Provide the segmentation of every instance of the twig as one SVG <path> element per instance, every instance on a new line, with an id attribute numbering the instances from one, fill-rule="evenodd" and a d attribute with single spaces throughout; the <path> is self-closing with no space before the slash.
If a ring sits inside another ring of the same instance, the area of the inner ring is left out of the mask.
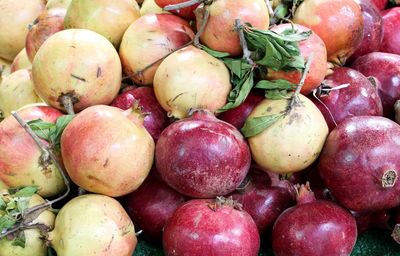
<path id="1" fill-rule="evenodd" d="M 59 101 L 63 106 L 65 110 L 66 110 L 69 115 L 74 115 L 75 113 L 73 106 L 74 102 L 72 96 L 68 95 L 61 95 Z"/>
<path id="2" fill-rule="evenodd" d="M 273 17 L 274 15 L 274 11 L 269 0 L 265 0 L 266 6 L 267 6 L 270 17 Z"/>
<path id="3" fill-rule="evenodd" d="M 246 40 L 244 34 L 242 26 L 241 28 L 241 23 L 240 19 L 236 19 L 235 22 L 235 27 L 238 32 L 239 36 L 240 44 L 243 50 L 243 59 L 245 59 L 251 66 L 255 66 L 255 64 L 253 60 L 251 58 L 251 51 L 249 51 Z"/>
<path id="4" fill-rule="evenodd" d="M 163 8 L 163 10 L 167 11 L 171 11 L 180 9 L 192 6 L 206 1 L 204 0 L 190 0 L 188 1 L 176 4 L 168 5 Z"/>
<path id="5" fill-rule="evenodd" d="M 161 58 L 148 65 L 142 69 L 133 73 L 134 74 L 128 75 L 122 78 L 122 81 L 128 78 L 137 77 L 135 76 L 143 75 L 143 71 L 144 72 L 150 68 L 152 67 L 159 62 L 163 60 L 175 52 L 188 46 L 193 44 L 193 41 L 191 41 L 187 43 L 170 52 Z"/>
<path id="6" fill-rule="evenodd" d="M 194 46 L 198 48 L 201 48 L 200 39 L 201 35 L 203 34 L 208 22 L 210 14 L 209 7 L 208 5 L 204 5 L 203 7 L 199 8 L 198 7 L 195 11 L 196 18 L 199 18 L 201 14 L 201 19 L 202 21 L 200 27 L 195 35 L 193 42 Z"/>

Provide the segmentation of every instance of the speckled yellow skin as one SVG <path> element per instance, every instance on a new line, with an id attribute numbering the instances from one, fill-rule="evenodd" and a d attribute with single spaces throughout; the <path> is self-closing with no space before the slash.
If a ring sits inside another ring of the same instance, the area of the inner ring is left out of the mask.
<path id="1" fill-rule="evenodd" d="M 190 109 L 197 108 L 205 108 L 213 112 L 221 108 L 226 104 L 228 95 L 231 89 L 230 77 L 229 72 L 224 63 L 208 54 L 204 51 L 192 46 L 188 46 L 172 54 L 162 62 L 156 72 L 153 84 L 156 96 L 162 107 L 174 117 L 179 119 L 187 117 Z"/>
<path id="2" fill-rule="evenodd" d="M 63 8 L 67 9 L 68 7 L 71 2 L 71 0 L 48 0 L 46 5 L 46 9 L 59 8 Z"/>
<path id="3" fill-rule="evenodd" d="M 28 32 L 28 25 L 33 22 L 45 7 L 45 0 L 2 0 L 0 3 L 0 57 L 12 62 L 15 57 L 25 46 L 25 38 Z"/>
<path id="4" fill-rule="evenodd" d="M 277 173 L 291 173 L 303 170 L 314 162 L 320 154 L 328 133 L 328 127 L 323 116 L 317 107 L 307 98 L 300 94 L 299 96 L 302 106 L 293 108 L 290 113 L 256 136 L 249 138 L 249 143 L 253 158 L 259 166 L 267 170 Z M 252 112 L 248 118 L 269 115 L 278 114 L 286 109 L 288 102 L 287 100 L 272 100 L 264 99 Z"/>
<path id="5" fill-rule="evenodd" d="M 44 240 L 41 237 L 40 231 L 36 229 L 24 230 L 26 241 L 24 248 L 17 246 L 13 246 L 11 241 L 4 239 L 0 240 L 0 256 L 47 256 L 47 247 Z M 39 223 L 44 224 L 51 228 L 53 227 L 55 219 L 55 214 L 47 210 L 42 212 L 33 223 Z M 46 202 L 40 196 L 35 194 L 32 197 L 29 203 L 29 208 L 34 206 Z"/>
<path id="6" fill-rule="evenodd" d="M 84 29 L 71 29 L 58 32 L 46 40 L 37 53 L 33 62 L 32 69 L 33 80 L 37 94 L 48 104 L 58 109 L 63 110 L 58 100 L 61 95 L 70 93 L 75 95 L 80 101 L 74 105 L 74 110 L 78 112 L 92 105 L 109 104 L 114 99 L 118 92 L 120 87 L 122 74 L 122 69 L 118 53 L 108 40 L 95 32 Z"/>
<path id="7" fill-rule="evenodd" d="M 22 69 L 15 72 L 4 78 L 0 85 L 0 110 L 5 118 L 11 115 L 11 111 L 15 111 L 27 104 L 36 103 L 42 101 L 35 92 L 30 70 L 26 69 Z"/>
<path id="8" fill-rule="evenodd" d="M 118 48 L 124 33 L 131 23 L 140 17 L 139 6 L 135 0 L 72 0 L 68 8 L 64 21 L 64 25 L 66 29 L 73 28 L 82 28 L 94 31 L 104 36 L 117 48 Z"/>
<path id="9" fill-rule="evenodd" d="M 25 49 L 26 48 L 22 49 L 18 55 L 16 56 L 11 65 L 11 72 L 14 72 L 21 69 L 30 69 L 32 68 L 32 64 L 29 59 Z"/>
<path id="10" fill-rule="evenodd" d="M 49 238 L 51 245 L 56 251 L 58 256 L 76 256 L 80 255 L 89 256 L 131 256 L 137 244 L 137 240 L 133 223 L 119 202 L 112 198 L 106 196 L 93 194 L 89 194 L 74 198 L 64 206 L 58 214 L 55 223 L 55 229 L 49 233 Z"/>

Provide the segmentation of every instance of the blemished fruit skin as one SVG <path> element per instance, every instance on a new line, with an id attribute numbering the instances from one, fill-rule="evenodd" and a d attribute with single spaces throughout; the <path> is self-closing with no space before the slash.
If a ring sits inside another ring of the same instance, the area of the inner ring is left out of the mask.
<path id="1" fill-rule="evenodd" d="M 212 198 L 216 196 L 225 195 L 235 190 L 240 184 L 246 176 L 250 168 L 251 158 L 249 149 L 243 137 L 237 129 L 231 125 L 218 119 L 208 111 L 202 110 L 198 110 L 190 117 L 174 123 L 167 127 L 163 132 L 157 142 L 156 149 L 156 166 L 163 180 L 169 185 L 179 192 L 189 197 L 202 198 Z"/>
<path id="2" fill-rule="evenodd" d="M 13 240 L 7 240 L 7 238 L 3 238 L 0 242 L 0 256 L 47 256 L 47 248 L 45 239 L 43 239 L 41 232 L 37 229 L 28 229 L 23 231 L 25 236 L 25 248 L 16 245 L 12 245 Z M 52 211 L 46 210 L 39 215 L 33 222 L 33 224 L 39 223 L 45 225 L 51 229 L 54 227 L 55 215 Z M 28 206 L 30 208 L 40 204 L 45 203 L 45 199 L 36 194 L 31 197 Z"/>
<path id="3" fill-rule="evenodd" d="M 9 116 L 0 123 L 0 178 L 5 185 L 11 188 L 21 186 L 31 186 L 36 185 L 39 189 L 38 194 L 45 198 L 58 195 L 66 189 L 62 176 L 53 164 L 45 165 L 40 164 L 40 157 L 42 152 L 30 136 L 20 125 L 13 116 Z M 46 106 L 31 106 L 18 111 L 21 118 L 26 121 L 41 119 L 44 121 L 54 123 L 62 114 L 59 110 Z M 47 145 L 47 141 L 41 141 Z"/>
<path id="4" fill-rule="evenodd" d="M 55 229 L 49 233 L 49 239 L 52 248 L 54 248 L 58 256 L 74 256 L 78 255 L 93 256 L 131 256 L 135 249 L 137 242 L 134 225 L 128 215 L 118 201 L 112 198 L 103 195 L 90 194 L 77 197 L 68 202 L 59 212 L 55 221 Z"/>
<path id="5" fill-rule="evenodd" d="M 328 134 L 328 127 L 322 114 L 316 106 L 307 98 L 299 93 L 299 100 L 301 104 L 295 107 L 287 114 L 272 125 L 260 133 L 248 139 L 249 144 L 254 161 L 265 170 L 277 173 L 291 173 L 303 170 L 312 164 L 318 157 L 323 147 L 326 138 Z M 248 118 L 270 115 L 279 114 L 286 110 L 289 103 L 288 99 L 276 100 L 265 99 L 257 105 Z"/>
<path id="6" fill-rule="evenodd" d="M 0 57 L 11 62 L 25 46 L 25 39 L 28 32 L 28 25 L 32 23 L 40 14 L 45 9 L 45 0 L 22 0 L 18 1 L 10 0 L 2 0 L 0 3 L 0 27 L 2 28 L 0 31 Z"/>
<path id="7" fill-rule="evenodd" d="M 151 136 L 141 124 L 135 123 L 126 117 L 124 113 L 121 109 L 114 107 L 101 105 L 97 105 L 86 109 L 77 115 L 66 127 L 61 137 L 61 150 L 65 167 L 72 181 L 84 189 L 91 192 L 98 193 L 114 197 L 125 195 L 137 189 L 143 182 L 147 176 L 153 163 L 154 153 L 154 142 Z"/>
<path id="8" fill-rule="evenodd" d="M 345 120 L 334 129 L 330 134 L 327 140 L 323 151 L 320 156 L 318 168 L 322 179 L 329 189 L 335 199 L 342 205 L 348 209 L 359 212 L 370 212 L 383 210 L 392 208 L 400 204 L 400 197 L 397 196 L 400 192 L 400 183 L 398 177 L 400 170 L 400 151 L 398 150 L 400 143 L 400 126 L 396 123 L 384 117 L 370 116 L 357 116 Z"/>
<path id="9" fill-rule="evenodd" d="M 106 38 L 117 48 L 119 47 L 124 33 L 131 23 L 138 19 L 140 16 L 139 7 L 136 0 L 116 0 L 112 1 L 108 0 L 72 0 L 68 7 L 64 23 L 65 29 L 77 28 L 86 29 L 99 33 Z"/>
<path id="10" fill-rule="evenodd" d="M 173 215 L 168 221 L 163 234 L 163 244 L 164 250 L 167 256 L 182 255 L 201 256 L 205 255 L 222 256 L 228 256 L 232 255 L 239 256 L 254 256 L 258 255 L 260 244 L 260 239 L 256 225 L 248 213 L 235 209 L 231 206 L 227 205 L 215 205 L 214 200 L 206 199 L 197 199 L 189 201 L 177 209 Z"/>
<path id="11" fill-rule="evenodd" d="M 64 109 L 60 102 L 62 95 L 70 95 L 73 99 L 75 113 L 93 105 L 110 104 L 117 95 L 121 85 L 122 69 L 119 57 L 117 52 L 110 42 L 102 36 L 92 31 L 83 29 L 68 29 L 56 33 L 47 39 L 40 48 L 36 55 L 32 65 L 32 72 L 36 92 L 46 103 L 63 111 Z"/>

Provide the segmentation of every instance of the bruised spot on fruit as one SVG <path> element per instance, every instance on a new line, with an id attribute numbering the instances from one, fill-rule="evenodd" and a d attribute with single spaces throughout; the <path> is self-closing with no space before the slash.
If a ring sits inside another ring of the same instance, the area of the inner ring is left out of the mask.
<path id="1" fill-rule="evenodd" d="M 70 76 L 74 78 L 83 82 L 87 82 L 88 81 L 84 78 L 78 76 L 71 73 Z"/>
<path id="2" fill-rule="evenodd" d="M 107 158 L 103 165 L 104 169 L 105 168 L 109 165 L 109 159 Z"/>
<path id="3" fill-rule="evenodd" d="M 102 75 L 102 71 L 101 67 L 98 67 L 96 77 L 98 78 Z"/>
<path id="4" fill-rule="evenodd" d="M 86 177 L 90 180 L 92 180 L 99 184 L 100 184 L 108 188 L 112 188 L 111 187 L 107 182 L 103 181 L 96 177 L 92 175 L 89 175 Z"/>

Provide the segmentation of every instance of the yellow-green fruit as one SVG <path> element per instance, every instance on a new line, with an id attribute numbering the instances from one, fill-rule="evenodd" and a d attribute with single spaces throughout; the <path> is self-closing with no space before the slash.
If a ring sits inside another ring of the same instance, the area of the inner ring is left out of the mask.
<path id="1" fill-rule="evenodd" d="M 56 251 L 58 256 L 131 256 L 136 246 L 137 242 L 134 226 L 128 215 L 118 201 L 110 197 L 94 194 L 87 194 L 73 199 L 64 206 L 58 214 L 55 223 L 55 227 L 53 231 L 49 233 L 49 238 L 51 245 Z"/>
<path id="2" fill-rule="evenodd" d="M 0 256 L 47 256 L 47 249 L 46 242 L 42 238 L 40 231 L 37 229 L 29 229 L 24 231 L 25 239 L 25 248 L 18 246 L 12 245 L 13 241 L 10 241 L 4 238 L 0 241 Z M 33 222 L 33 224 L 39 223 L 47 225 L 51 229 L 54 224 L 55 216 L 51 211 L 46 210 L 39 215 Z M 40 204 L 46 202 L 39 195 L 35 194 L 30 200 L 28 206 L 29 208 Z"/>
<path id="3" fill-rule="evenodd" d="M 67 9 L 71 1 L 72 0 L 48 0 L 46 5 L 46 9 L 59 8 L 63 8 Z"/>
<path id="4" fill-rule="evenodd" d="M 262 132 L 255 136 L 248 139 L 252 155 L 257 164 L 269 171 L 279 173 L 290 173 L 300 171 L 312 164 L 318 158 L 328 134 L 328 127 L 323 116 L 317 107 L 306 97 L 299 94 L 300 104 L 295 106 L 290 112 Z M 279 114 L 286 110 L 289 101 L 285 99 L 279 100 L 271 100 L 265 99 L 257 105 L 250 115 L 249 118 Z"/>
<path id="5" fill-rule="evenodd" d="M 7 189 L 8 187 L 5 183 L 0 180 L 0 194 L 3 189 Z"/>
<path id="6" fill-rule="evenodd" d="M 144 0 L 141 6 L 140 11 L 141 16 L 143 16 L 147 14 L 155 14 L 166 13 L 170 13 L 167 11 L 165 11 L 155 3 L 155 0 Z"/>
<path id="7" fill-rule="evenodd" d="M 117 48 L 118 48 L 124 33 L 131 23 L 140 17 L 139 6 L 135 0 L 72 0 L 68 8 L 64 21 L 64 25 L 66 29 L 73 28 L 79 28 L 92 30 L 104 36 Z"/>
<path id="8" fill-rule="evenodd" d="M 11 73 L 21 69 L 30 69 L 32 68 L 32 64 L 29 59 L 26 50 L 24 49 L 26 48 L 22 49 L 20 53 L 16 56 L 11 65 Z"/>
<path id="9" fill-rule="evenodd" d="M 11 73 L 11 62 L 5 60 L 0 58 L 0 84 L 2 80 L 3 79 Z"/>
<path id="10" fill-rule="evenodd" d="M 36 19 L 45 8 L 45 0 L 0 0 L 0 58 L 3 58 L 11 62 L 16 56 L 25 46 L 25 39 L 28 32 L 28 25 Z"/>
<path id="11" fill-rule="evenodd" d="M 30 70 L 26 69 L 22 69 L 15 72 L 4 78 L 0 85 L 0 110 L 5 118 L 11 115 L 11 111 L 15 111 L 24 106 L 33 103 L 42 102 L 35 92 Z"/>

